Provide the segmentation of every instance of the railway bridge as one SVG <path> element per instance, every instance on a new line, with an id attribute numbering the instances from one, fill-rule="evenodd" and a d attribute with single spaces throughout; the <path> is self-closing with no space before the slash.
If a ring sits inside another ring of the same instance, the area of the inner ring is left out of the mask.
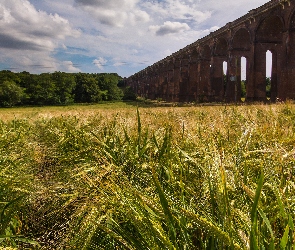
<path id="1" fill-rule="evenodd" d="M 167 57 L 131 76 L 126 79 L 126 84 L 132 87 L 137 95 L 152 99 L 160 98 L 167 101 L 178 102 L 236 102 L 241 100 L 241 58 L 243 58 L 246 75 L 246 94 L 245 101 L 267 101 L 266 88 L 266 52 L 270 50 L 272 58 L 270 101 L 274 101 L 278 98 L 282 100 L 295 99 L 295 0 L 271 0 L 262 6 L 250 11 L 245 15 L 215 31 Z M 224 74 L 225 63 L 227 70 Z"/>

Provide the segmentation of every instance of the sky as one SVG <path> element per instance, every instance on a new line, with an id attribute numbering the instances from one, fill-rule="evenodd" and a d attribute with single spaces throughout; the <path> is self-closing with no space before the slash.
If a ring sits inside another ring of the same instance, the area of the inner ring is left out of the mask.
<path id="1" fill-rule="evenodd" d="M 123 77 L 127 77 L 166 57 L 217 29 L 247 13 L 250 9 L 257 8 L 268 1 L 266 0 L 154 0 L 0 0 L 0 70 L 10 70 L 16 72 L 28 71 L 35 74 L 58 71 L 76 73 L 74 72 L 95 73 L 117 73 Z"/>

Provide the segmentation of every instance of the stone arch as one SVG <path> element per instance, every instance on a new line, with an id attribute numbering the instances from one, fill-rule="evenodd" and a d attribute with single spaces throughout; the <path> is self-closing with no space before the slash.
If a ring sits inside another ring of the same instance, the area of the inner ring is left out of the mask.
<path id="1" fill-rule="evenodd" d="M 292 11 L 291 11 L 289 16 L 287 25 L 289 30 L 288 35 L 286 41 L 286 48 L 287 62 L 285 65 L 285 72 L 283 76 L 284 78 L 281 85 L 278 88 L 278 97 L 282 99 L 282 100 L 286 99 L 286 96 L 293 96 L 291 97 L 295 99 L 295 85 L 293 80 L 295 77 L 295 70 L 294 72 L 295 64 L 295 45 L 294 47 L 295 39 L 295 8 L 294 6 Z"/>
<path id="2" fill-rule="evenodd" d="M 198 75 L 198 68 L 200 56 L 198 49 L 196 46 L 192 46 L 189 51 L 190 55 L 189 74 L 189 80 L 188 97 L 188 101 L 196 101 L 197 92 L 198 88 L 198 84 L 199 80 Z"/>
<path id="3" fill-rule="evenodd" d="M 203 59 L 210 60 L 211 58 L 211 49 L 209 45 L 204 45 L 201 49 L 200 53 L 202 58 Z"/>
<path id="4" fill-rule="evenodd" d="M 190 56 L 188 52 L 187 51 L 183 51 L 180 56 L 181 63 L 180 74 L 180 78 L 179 95 L 180 101 L 188 101 L 188 97 L 189 93 L 188 94 L 189 88 L 189 62 Z"/>
<path id="5" fill-rule="evenodd" d="M 240 29 L 236 31 L 232 39 L 232 48 L 236 50 L 250 50 L 251 46 L 251 39 L 250 32 L 245 28 L 240 28 Z"/>
<path id="6" fill-rule="evenodd" d="M 280 84 L 281 72 L 280 68 L 281 64 L 277 56 L 282 54 L 284 45 L 283 40 L 283 33 L 285 28 L 285 24 L 281 16 L 277 15 L 269 15 L 261 21 L 256 32 L 256 41 L 257 43 L 255 49 L 255 90 L 254 88 L 255 96 L 256 100 L 267 101 L 266 94 L 266 54 L 268 50 L 272 53 L 272 59 L 271 82 L 271 100 L 275 101 L 277 94 L 277 89 Z"/>
<path id="7" fill-rule="evenodd" d="M 214 54 L 217 56 L 227 56 L 228 48 L 228 43 L 226 39 L 224 38 L 219 38 L 216 43 Z"/>
<path id="8" fill-rule="evenodd" d="M 199 54 L 198 50 L 196 48 L 190 51 L 190 58 L 192 62 L 196 62 L 198 59 L 200 55 Z"/>
<path id="9" fill-rule="evenodd" d="M 175 92 L 174 91 L 174 59 L 170 57 L 166 59 L 167 67 L 167 86 L 166 97 L 165 97 L 167 101 L 169 101 L 173 100 Z"/>
<path id="10" fill-rule="evenodd" d="M 224 82 L 223 65 L 224 61 L 227 61 L 228 52 L 229 50 L 228 45 L 228 41 L 223 37 L 219 37 L 215 42 L 213 57 L 211 61 L 210 74 L 210 88 L 211 100 L 216 101 L 221 101 L 223 100 L 224 92 Z"/>
<path id="11" fill-rule="evenodd" d="M 199 77 L 198 92 L 197 101 L 202 102 L 204 102 L 209 101 L 210 97 L 210 81 L 211 61 L 212 52 L 211 54 L 211 48 L 208 44 L 204 44 L 200 46 L 200 54 L 199 73 Z"/>
<path id="12" fill-rule="evenodd" d="M 174 59 L 173 58 L 169 58 L 167 61 L 168 66 L 168 70 L 170 71 L 174 69 Z"/>
<path id="13" fill-rule="evenodd" d="M 284 23 L 281 17 L 276 15 L 270 15 L 261 21 L 256 31 L 256 41 L 259 42 L 267 42 L 265 43 L 274 42 L 281 42 L 283 37 Z"/>
<path id="14" fill-rule="evenodd" d="M 189 63 L 190 55 L 189 53 L 185 52 L 180 55 L 181 61 L 181 66 L 183 67 L 187 67 Z"/>

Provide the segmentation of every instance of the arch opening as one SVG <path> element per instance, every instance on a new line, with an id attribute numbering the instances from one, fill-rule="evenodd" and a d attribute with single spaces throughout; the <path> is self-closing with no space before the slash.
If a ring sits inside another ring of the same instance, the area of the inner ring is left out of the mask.
<path id="1" fill-rule="evenodd" d="M 210 60 L 211 58 L 211 50 L 209 46 L 210 45 L 205 45 L 202 50 L 201 53 L 203 59 Z"/>
<path id="2" fill-rule="evenodd" d="M 241 58 L 241 101 L 245 102 L 245 101 L 247 97 L 247 58 L 243 56 Z"/>
<path id="3" fill-rule="evenodd" d="M 232 41 L 232 45 L 233 49 L 238 50 L 250 50 L 251 40 L 250 33 L 244 28 L 240 28 L 235 34 Z"/>
<path id="4" fill-rule="evenodd" d="M 224 76 L 227 76 L 227 69 L 228 65 L 227 61 L 223 61 L 223 72 Z"/>
<path id="5" fill-rule="evenodd" d="M 191 54 L 190 55 L 190 61 L 193 63 L 197 62 L 198 59 L 200 55 L 199 54 L 197 50 L 193 50 Z"/>
<path id="6" fill-rule="evenodd" d="M 185 53 L 180 56 L 180 74 L 179 91 L 179 95 L 180 101 L 188 101 L 189 89 L 189 65 L 190 55 Z"/>
<path id="7" fill-rule="evenodd" d="M 272 79 L 273 61 L 273 53 L 269 50 L 267 50 L 266 55 L 266 69 L 265 82 L 266 100 L 269 101 L 270 101 L 272 96 L 271 97 L 272 87 Z"/>
<path id="8" fill-rule="evenodd" d="M 225 95 L 226 91 L 227 84 L 228 80 L 228 63 L 227 61 L 223 61 L 223 95 Z"/>
<path id="9" fill-rule="evenodd" d="M 269 42 L 278 43 L 282 41 L 283 37 L 283 30 L 284 26 L 280 17 L 278 16 L 269 16 L 262 21 L 259 26 L 256 33 L 256 39 L 258 42 L 262 42 L 269 43 Z"/>
<path id="10" fill-rule="evenodd" d="M 204 102 L 209 101 L 208 96 L 209 96 L 210 86 L 210 82 L 211 62 L 211 49 L 209 45 L 204 45 L 201 49 L 200 51 L 201 59 L 199 67 L 199 78 L 198 83 L 199 81 L 198 88 L 197 101 L 200 102 Z"/>
<path id="11" fill-rule="evenodd" d="M 226 56 L 227 54 L 228 48 L 228 44 L 226 40 L 227 39 L 222 38 L 218 39 L 218 40 L 216 44 L 215 51 L 215 55 L 218 56 Z"/>

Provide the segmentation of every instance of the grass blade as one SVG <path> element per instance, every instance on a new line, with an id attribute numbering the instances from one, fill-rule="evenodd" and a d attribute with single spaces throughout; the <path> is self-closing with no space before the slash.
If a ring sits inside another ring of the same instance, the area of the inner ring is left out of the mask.
<path id="1" fill-rule="evenodd" d="M 258 250 L 258 243 L 259 233 L 257 227 L 257 218 L 258 204 L 260 197 L 263 185 L 264 180 L 264 176 L 263 171 L 260 175 L 260 176 L 257 187 L 254 200 L 251 211 L 251 223 L 250 242 L 250 249 L 253 250 Z"/>

